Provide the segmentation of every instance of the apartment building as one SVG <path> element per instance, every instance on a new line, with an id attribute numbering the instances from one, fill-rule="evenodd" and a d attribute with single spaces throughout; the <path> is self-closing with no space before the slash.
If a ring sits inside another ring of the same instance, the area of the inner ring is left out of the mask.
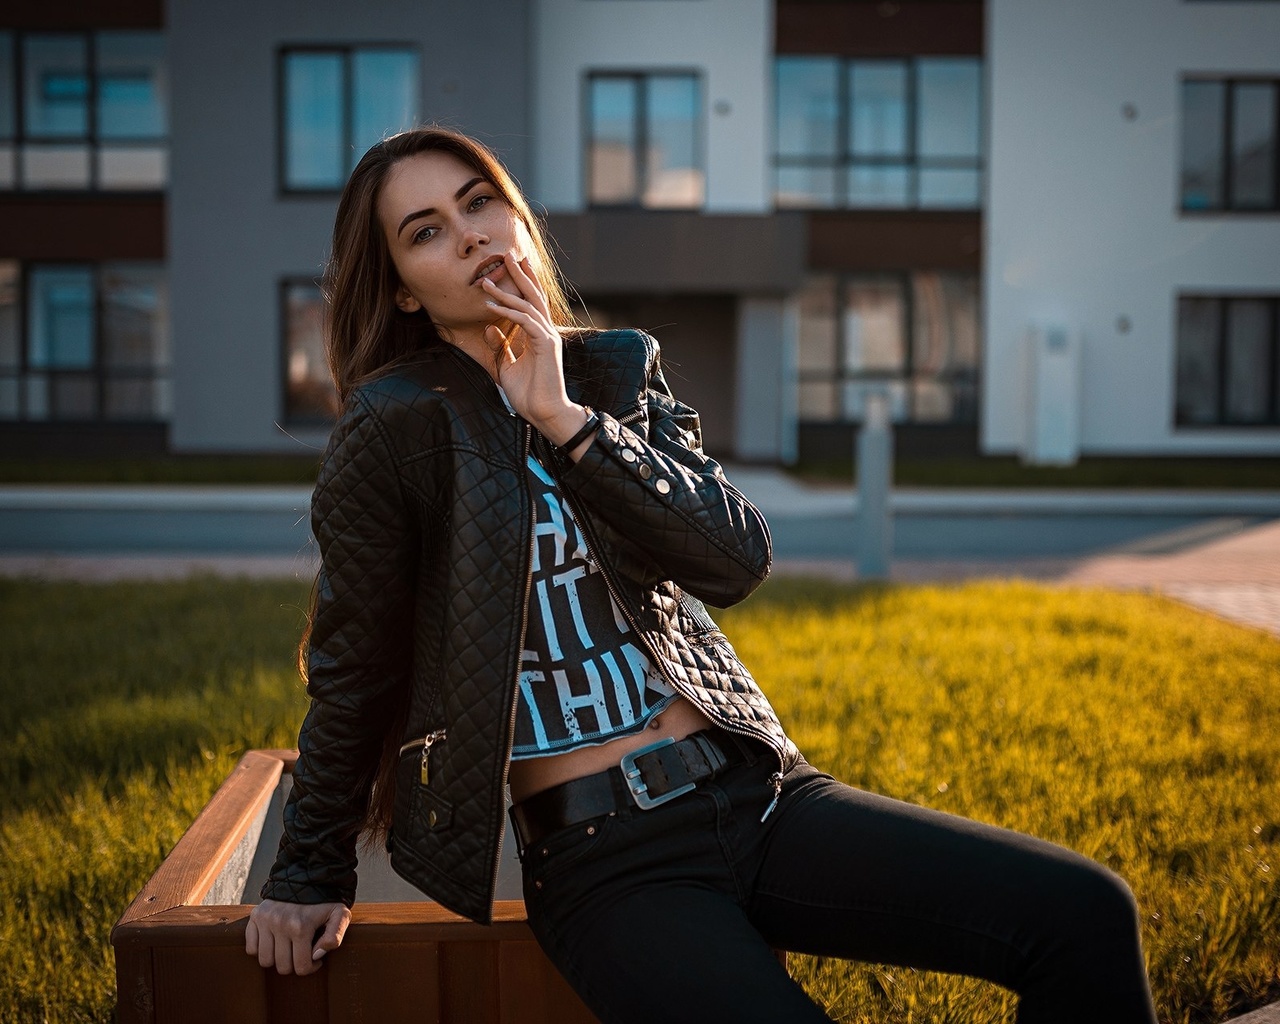
<path id="1" fill-rule="evenodd" d="M 1018 452 L 1052 462 L 1087 452 L 1280 453 L 1276 127 L 1280 4 L 1270 0 L 1134 0 L 1118 9 L 1095 0 L 1062 6 L 1043 0 L 846 0 L 490 0 L 482 20 L 457 0 L 220 2 L 123 0 L 108 9 L 84 1 L 0 14 L 0 452 L 311 452 L 323 446 L 335 407 L 320 348 L 318 279 L 341 183 L 362 151 L 384 134 L 427 120 L 457 125 L 493 145 L 546 216 L 565 270 L 596 325 L 640 325 L 658 336 L 674 388 L 703 412 L 708 448 L 725 456 L 774 462 L 846 455 L 870 391 L 887 393 L 902 449 Z"/>
<path id="2" fill-rule="evenodd" d="M 159 0 L 123 0 L 90 12 L 90 5 L 10 5 L 0 17 L 0 453 L 158 451 L 165 446 L 165 423 L 172 412 L 170 332 L 166 266 L 165 193 L 169 178 L 168 58 Z"/>
<path id="3" fill-rule="evenodd" d="M 1076 453 L 1280 454 L 1280 347 L 1277 336 L 1280 289 L 1280 46 L 1280 4 L 1271 0 L 1127 0 L 1123 5 L 1096 0 L 989 0 L 990 179 L 986 207 L 981 419 L 983 448 L 990 452 L 1022 452 L 1068 462 Z"/>

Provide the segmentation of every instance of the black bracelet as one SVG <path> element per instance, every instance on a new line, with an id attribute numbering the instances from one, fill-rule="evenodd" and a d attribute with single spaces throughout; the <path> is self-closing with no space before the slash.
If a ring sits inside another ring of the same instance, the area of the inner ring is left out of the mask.
<path id="1" fill-rule="evenodd" d="M 598 429 L 600 422 L 600 416 L 590 407 L 584 407 L 589 414 L 586 423 L 570 439 L 563 444 L 557 446 L 558 450 L 567 458 L 571 457 L 572 452 Z"/>

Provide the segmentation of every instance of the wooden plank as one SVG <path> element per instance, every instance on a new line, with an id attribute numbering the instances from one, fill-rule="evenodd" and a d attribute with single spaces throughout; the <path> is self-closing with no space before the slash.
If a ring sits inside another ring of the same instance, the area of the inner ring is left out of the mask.
<path id="1" fill-rule="evenodd" d="M 274 969 L 265 970 L 257 966 L 256 961 L 251 961 L 262 976 L 265 989 L 266 1024 L 321 1024 L 328 1021 L 328 964 L 318 972 L 304 977 L 279 975 Z"/>
<path id="2" fill-rule="evenodd" d="M 440 944 L 439 949 L 440 1008 L 442 1020 L 470 1024 L 500 1024 L 499 982 L 499 943 L 495 942 L 457 942 Z"/>
<path id="3" fill-rule="evenodd" d="M 155 1024 L 221 1024 L 230 1020 L 242 1024 L 285 1024 L 268 1016 L 265 986 L 266 972 L 240 948 L 223 947 L 159 947 L 154 950 L 155 972 Z"/>
<path id="4" fill-rule="evenodd" d="M 153 981 L 152 950 L 142 947 L 126 947 L 115 951 L 116 988 L 117 994 L 117 1024 L 155 1024 L 155 1011 Z"/>
<path id="5" fill-rule="evenodd" d="M 432 903 L 356 904 L 352 911 L 352 921 L 344 939 L 344 946 L 370 943 L 530 941 L 532 935 L 523 916 L 523 904 L 516 900 L 521 915 L 483 926 L 451 913 Z M 253 906 L 245 904 L 226 906 L 179 906 L 134 922 L 121 935 L 122 944 L 142 946 L 167 945 L 243 945 L 244 927 Z"/>
<path id="6" fill-rule="evenodd" d="M 261 751 L 248 751 L 112 929 L 112 944 L 116 945 L 118 932 L 143 919 L 179 906 L 200 903 L 277 785 L 282 771 L 282 759 Z"/>
<path id="7" fill-rule="evenodd" d="M 502 1024 L 597 1024 L 597 1020 L 548 959 L 535 941 L 504 941 L 500 946 L 500 1012 Z"/>
<path id="8" fill-rule="evenodd" d="M 327 955 L 323 971 L 327 976 L 329 1014 L 327 1024 L 368 1024 L 411 1020 L 416 1024 L 444 1024 L 441 1008 L 438 962 L 439 952 L 436 943 L 367 943 L 349 947 L 345 941 L 340 949 Z"/>

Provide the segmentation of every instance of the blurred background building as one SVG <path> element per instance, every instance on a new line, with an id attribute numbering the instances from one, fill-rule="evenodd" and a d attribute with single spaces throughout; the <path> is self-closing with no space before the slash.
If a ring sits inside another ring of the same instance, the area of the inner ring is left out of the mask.
<path id="1" fill-rule="evenodd" d="M 848 455 L 869 389 L 888 390 L 900 451 L 1016 453 L 1038 461 L 1071 461 L 1079 454 L 1280 455 L 1280 3 L 1275 0 L 884 0 L 375 0 L 357 5 L 333 0 L 121 0 L 54 4 L 11 3 L 0 16 L 0 453 L 300 452 L 323 445 L 335 408 L 320 346 L 318 279 L 340 187 L 359 155 L 382 135 L 427 120 L 471 131 L 496 149 L 547 218 L 565 269 L 595 324 L 644 326 L 660 339 L 673 386 L 703 413 L 710 450 L 767 463 Z"/>

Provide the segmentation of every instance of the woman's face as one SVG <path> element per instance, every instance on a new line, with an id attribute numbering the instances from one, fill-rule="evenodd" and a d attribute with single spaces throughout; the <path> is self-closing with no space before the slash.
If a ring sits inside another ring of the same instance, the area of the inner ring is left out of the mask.
<path id="1" fill-rule="evenodd" d="M 390 171 L 379 196 L 377 212 L 400 283 L 395 303 L 406 313 L 424 309 L 437 326 L 451 332 L 496 320 L 479 280 L 486 276 L 505 292 L 520 294 L 501 263 L 505 253 L 537 260 L 528 231 L 492 184 L 452 153 L 429 151 L 399 160 Z"/>

